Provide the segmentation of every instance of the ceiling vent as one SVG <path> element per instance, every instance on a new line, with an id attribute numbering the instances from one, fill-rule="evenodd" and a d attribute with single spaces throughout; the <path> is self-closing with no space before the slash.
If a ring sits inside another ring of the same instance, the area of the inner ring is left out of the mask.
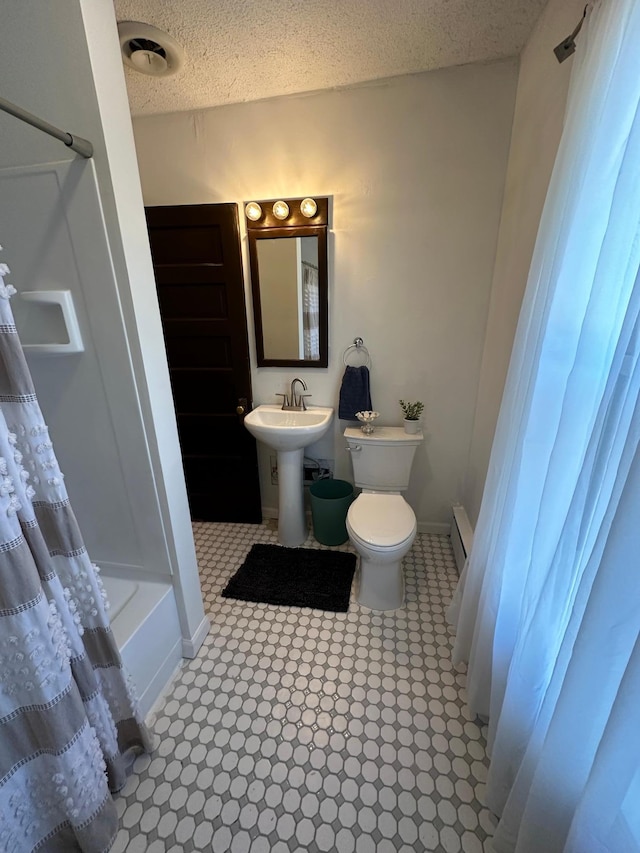
<path id="1" fill-rule="evenodd" d="M 149 24 L 130 21 L 118 22 L 119 39 L 125 65 L 145 74 L 153 76 L 167 76 L 177 73 L 182 66 L 184 61 L 184 50 L 170 35 Z"/>

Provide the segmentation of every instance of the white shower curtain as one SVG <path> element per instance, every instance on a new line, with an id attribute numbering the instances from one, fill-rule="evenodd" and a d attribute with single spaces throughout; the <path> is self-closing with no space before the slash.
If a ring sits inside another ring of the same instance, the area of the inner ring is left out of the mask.
<path id="1" fill-rule="evenodd" d="M 493 843 L 497 853 L 630 853 L 640 850 L 640 581 L 637 558 L 640 548 L 640 137 L 640 4 L 635 0 L 603 0 L 592 9 L 576 53 L 564 130 L 541 222 L 518 327 L 473 548 L 449 614 L 457 629 L 454 658 L 468 661 L 468 696 L 472 710 L 489 718 L 490 771 L 487 786 L 487 805 L 501 817 Z"/>
<path id="2" fill-rule="evenodd" d="M 4 853 L 29 853 L 35 849 L 52 853 L 80 850 L 92 853 L 108 850 L 117 830 L 117 814 L 110 793 L 122 787 L 130 755 L 149 748 L 148 736 L 137 713 L 133 691 L 125 676 L 106 613 L 106 603 L 97 568 L 90 561 L 69 502 L 63 480 L 14 325 L 9 298 L 16 290 L 5 281 L 10 269 L 0 263 L 0 850 Z"/>

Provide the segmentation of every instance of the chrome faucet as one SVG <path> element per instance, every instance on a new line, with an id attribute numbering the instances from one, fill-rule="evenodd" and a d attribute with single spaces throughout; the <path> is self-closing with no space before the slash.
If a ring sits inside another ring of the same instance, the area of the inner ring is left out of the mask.
<path id="1" fill-rule="evenodd" d="M 291 383 L 290 398 L 291 407 L 298 410 L 306 410 L 306 406 L 304 400 L 304 395 L 301 394 L 296 398 L 295 392 L 296 384 L 300 383 L 304 391 L 307 391 L 306 383 L 300 378 L 294 378 Z"/>
<path id="2" fill-rule="evenodd" d="M 301 378 L 294 378 L 291 383 L 290 391 L 289 395 L 282 393 L 275 395 L 278 396 L 283 396 L 283 401 L 282 410 L 289 411 L 306 411 L 305 397 L 312 396 L 309 394 L 305 394 L 299 393 L 296 397 L 296 385 L 297 383 L 301 384 L 304 391 L 308 390 L 306 384 Z"/>

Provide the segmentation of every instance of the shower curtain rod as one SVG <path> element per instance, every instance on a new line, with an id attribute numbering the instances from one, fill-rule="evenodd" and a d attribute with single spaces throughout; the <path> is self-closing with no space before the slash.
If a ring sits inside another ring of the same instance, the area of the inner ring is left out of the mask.
<path id="1" fill-rule="evenodd" d="M 0 97 L 0 110 L 5 112 L 62 141 L 66 146 L 87 159 L 92 157 L 93 153 L 93 146 L 91 142 L 83 138 L 61 130 L 20 107 Z"/>

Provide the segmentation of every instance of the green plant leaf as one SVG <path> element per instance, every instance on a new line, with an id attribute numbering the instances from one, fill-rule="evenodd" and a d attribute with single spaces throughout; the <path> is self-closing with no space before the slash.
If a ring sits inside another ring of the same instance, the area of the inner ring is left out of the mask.
<path id="1" fill-rule="evenodd" d="M 420 401 L 411 402 L 400 399 L 399 403 L 404 414 L 405 419 L 410 420 L 419 420 L 424 409 L 424 403 Z"/>

